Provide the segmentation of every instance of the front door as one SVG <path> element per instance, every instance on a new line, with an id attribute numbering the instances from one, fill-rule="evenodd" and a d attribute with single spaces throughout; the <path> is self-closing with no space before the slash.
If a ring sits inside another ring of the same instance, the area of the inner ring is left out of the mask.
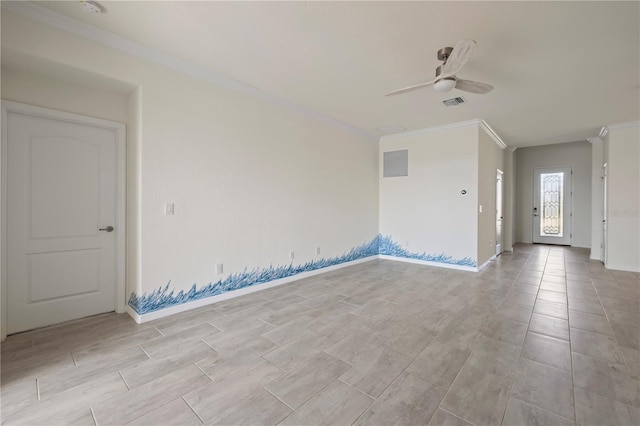
<path id="1" fill-rule="evenodd" d="M 113 228 L 116 224 L 117 156 L 116 130 L 88 125 L 55 118 L 9 110 L 6 115 L 7 179 L 7 334 L 14 333 L 95 314 L 113 311 L 116 305 L 116 240 Z"/>
<path id="2" fill-rule="evenodd" d="M 571 167 L 555 167 L 551 168 L 534 168 L 533 225 L 533 243 L 571 245 L 571 215 L 572 185 L 571 181 L 572 175 Z"/>

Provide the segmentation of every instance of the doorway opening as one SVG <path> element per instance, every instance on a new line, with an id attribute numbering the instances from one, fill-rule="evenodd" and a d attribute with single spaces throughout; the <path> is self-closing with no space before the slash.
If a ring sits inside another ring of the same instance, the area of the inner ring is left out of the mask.
<path id="1" fill-rule="evenodd" d="M 532 219 L 533 227 L 533 242 L 537 243 L 557 245 L 571 245 L 572 233 L 572 168 L 566 167 L 534 168 L 534 186 Z"/>

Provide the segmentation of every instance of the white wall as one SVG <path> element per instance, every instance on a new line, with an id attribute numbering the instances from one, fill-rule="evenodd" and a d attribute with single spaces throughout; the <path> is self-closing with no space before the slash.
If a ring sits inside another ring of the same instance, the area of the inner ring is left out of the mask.
<path id="1" fill-rule="evenodd" d="M 92 87 L 87 84 L 77 84 L 47 75 L 45 71 L 39 73 L 2 69 L 1 92 L 2 99 L 60 110 L 124 123 L 128 122 L 128 114 L 127 95 L 110 90 Z"/>
<path id="2" fill-rule="evenodd" d="M 496 254 L 496 174 L 498 169 L 504 172 L 504 158 L 503 151 L 483 129 L 479 127 L 478 132 L 478 145 L 479 149 L 478 164 L 478 205 L 482 207 L 482 212 L 478 211 L 478 245 L 477 249 L 478 257 L 478 265 L 482 265 Z M 505 193 L 506 182 L 507 176 L 503 175 L 503 196 Z M 505 197 L 503 197 L 503 213 L 505 213 L 504 205 Z M 506 227 L 505 223 L 502 228 Z"/>
<path id="3" fill-rule="evenodd" d="M 603 173 L 603 143 L 602 139 L 598 137 L 588 139 L 592 146 L 592 175 L 591 200 L 592 204 L 591 215 L 592 220 L 591 231 L 591 249 L 590 258 L 593 260 L 601 260 L 602 248 L 602 235 L 603 203 L 603 183 L 602 179 Z"/>
<path id="4" fill-rule="evenodd" d="M 516 226 L 517 230 L 516 241 L 526 243 L 532 243 L 533 170 L 538 167 L 571 166 L 573 171 L 573 200 L 572 247 L 591 247 L 591 172 L 592 168 L 591 155 L 591 146 L 588 141 L 570 143 L 521 148 L 516 151 Z"/>
<path id="5" fill-rule="evenodd" d="M 128 286 L 134 279 L 136 294 L 150 292 L 171 281 L 171 289 L 188 289 L 194 282 L 199 287 L 246 268 L 289 265 L 288 252 L 295 251 L 294 264 L 339 255 L 373 238 L 378 232 L 378 149 L 376 143 L 344 130 L 266 102 L 160 66 L 3 10 L 2 15 L 2 47 L 132 84 L 140 89 L 128 100 L 126 117 L 130 121 L 128 155 L 129 221 Z M 162 206 L 167 202 L 175 202 L 175 216 L 164 216 Z M 224 275 L 214 275 L 215 263 L 224 263 Z M 315 247 L 321 247 L 321 255 L 315 255 Z"/>
<path id="6" fill-rule="evenodd" d="M 608 149 L 605 154 L 608 164 L 607 197 L 608 201 L 607 210 L 608 234 L 607 239 L 607 268 L 630 271 L 640 271 L 640 123 L 627 124 L 609 126 Z"/>
<path id="7" fill-rule="evenodd" d="M 516 213 L 516 207 L 515 203 L 516 197 L 516 177 L 515 154 L 515 149 L 508 147 L 504 152 L 504 161 L 505 165 L 504 176 L 505 181 L 504 184 L 505 199 L 504 214 L 505 212 L 503 227 L 503 246 L 505 251 L 513 251 L 514 240 L 516 233 L 516 225 L 515 221 Z"/>
<path id="8" fill-rule="evenodd" d="M 468 257 L 477 260 L 477 246 L 478 224 L 477 212 L 478 194 L 478 123 L 455 128 L 387 136 L 380 139 L 380 233 L 391 237 L 408 251 L 435 255 L 443 253 L 456 259 Z M 382 171 L 383 152 L 408 149 L 409 165 L 407 177 L 384 178 Z M 466 189 L 466 196 L 460 193 Z"/>

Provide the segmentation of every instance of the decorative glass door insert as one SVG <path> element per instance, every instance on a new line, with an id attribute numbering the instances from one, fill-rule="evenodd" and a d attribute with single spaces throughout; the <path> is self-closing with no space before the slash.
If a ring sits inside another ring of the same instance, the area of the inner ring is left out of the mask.
<path id="1" fill-rule="evenodd" d="M 564 173 L 540 173 L 541 206 L 542 207 L 540 224 L 540 236 L 563 237 L 563 187 Z"/>
<path id="2" fill-rule="evenodd" d="M 533 243 L 571 245 L 571 223 L 572 217 L 571 213 L 572 199 L 571 185 L 572 176 L 571 167 L 546 167 L 533 169 L 533 209 L 532 213 L 533 225 Z"/>

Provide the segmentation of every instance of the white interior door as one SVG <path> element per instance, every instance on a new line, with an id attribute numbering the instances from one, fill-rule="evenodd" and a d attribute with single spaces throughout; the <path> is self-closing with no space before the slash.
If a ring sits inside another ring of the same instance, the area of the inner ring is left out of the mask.
<path id="1" fill-rule="evenodd" d="M 496 186 L 496 255 L 500 255 L 502 252 L 502 241 L 503 213 L 503 172 L 497 169 Z"/>
<path id="2" fill-rule="evenodd" d="M 116 226 L 117 156 L 117 136 L 115 130 L 24 113 L 9 111 L 6 116 L 7 185 L 6 189 L 7 287 L 7 334 L 13 333 L 114 310 L 116 306 L 116 234 L 111 227 Z"/>
<path id="3" fill-rule="evenodd" d="M 533 221 L 533 243 L 571 245 L 571 221 L 572 213 L 571 209 L 572 199 L 572 174 L 571 167 L 555 167 L 551 168 L 534 168 Z"/>

